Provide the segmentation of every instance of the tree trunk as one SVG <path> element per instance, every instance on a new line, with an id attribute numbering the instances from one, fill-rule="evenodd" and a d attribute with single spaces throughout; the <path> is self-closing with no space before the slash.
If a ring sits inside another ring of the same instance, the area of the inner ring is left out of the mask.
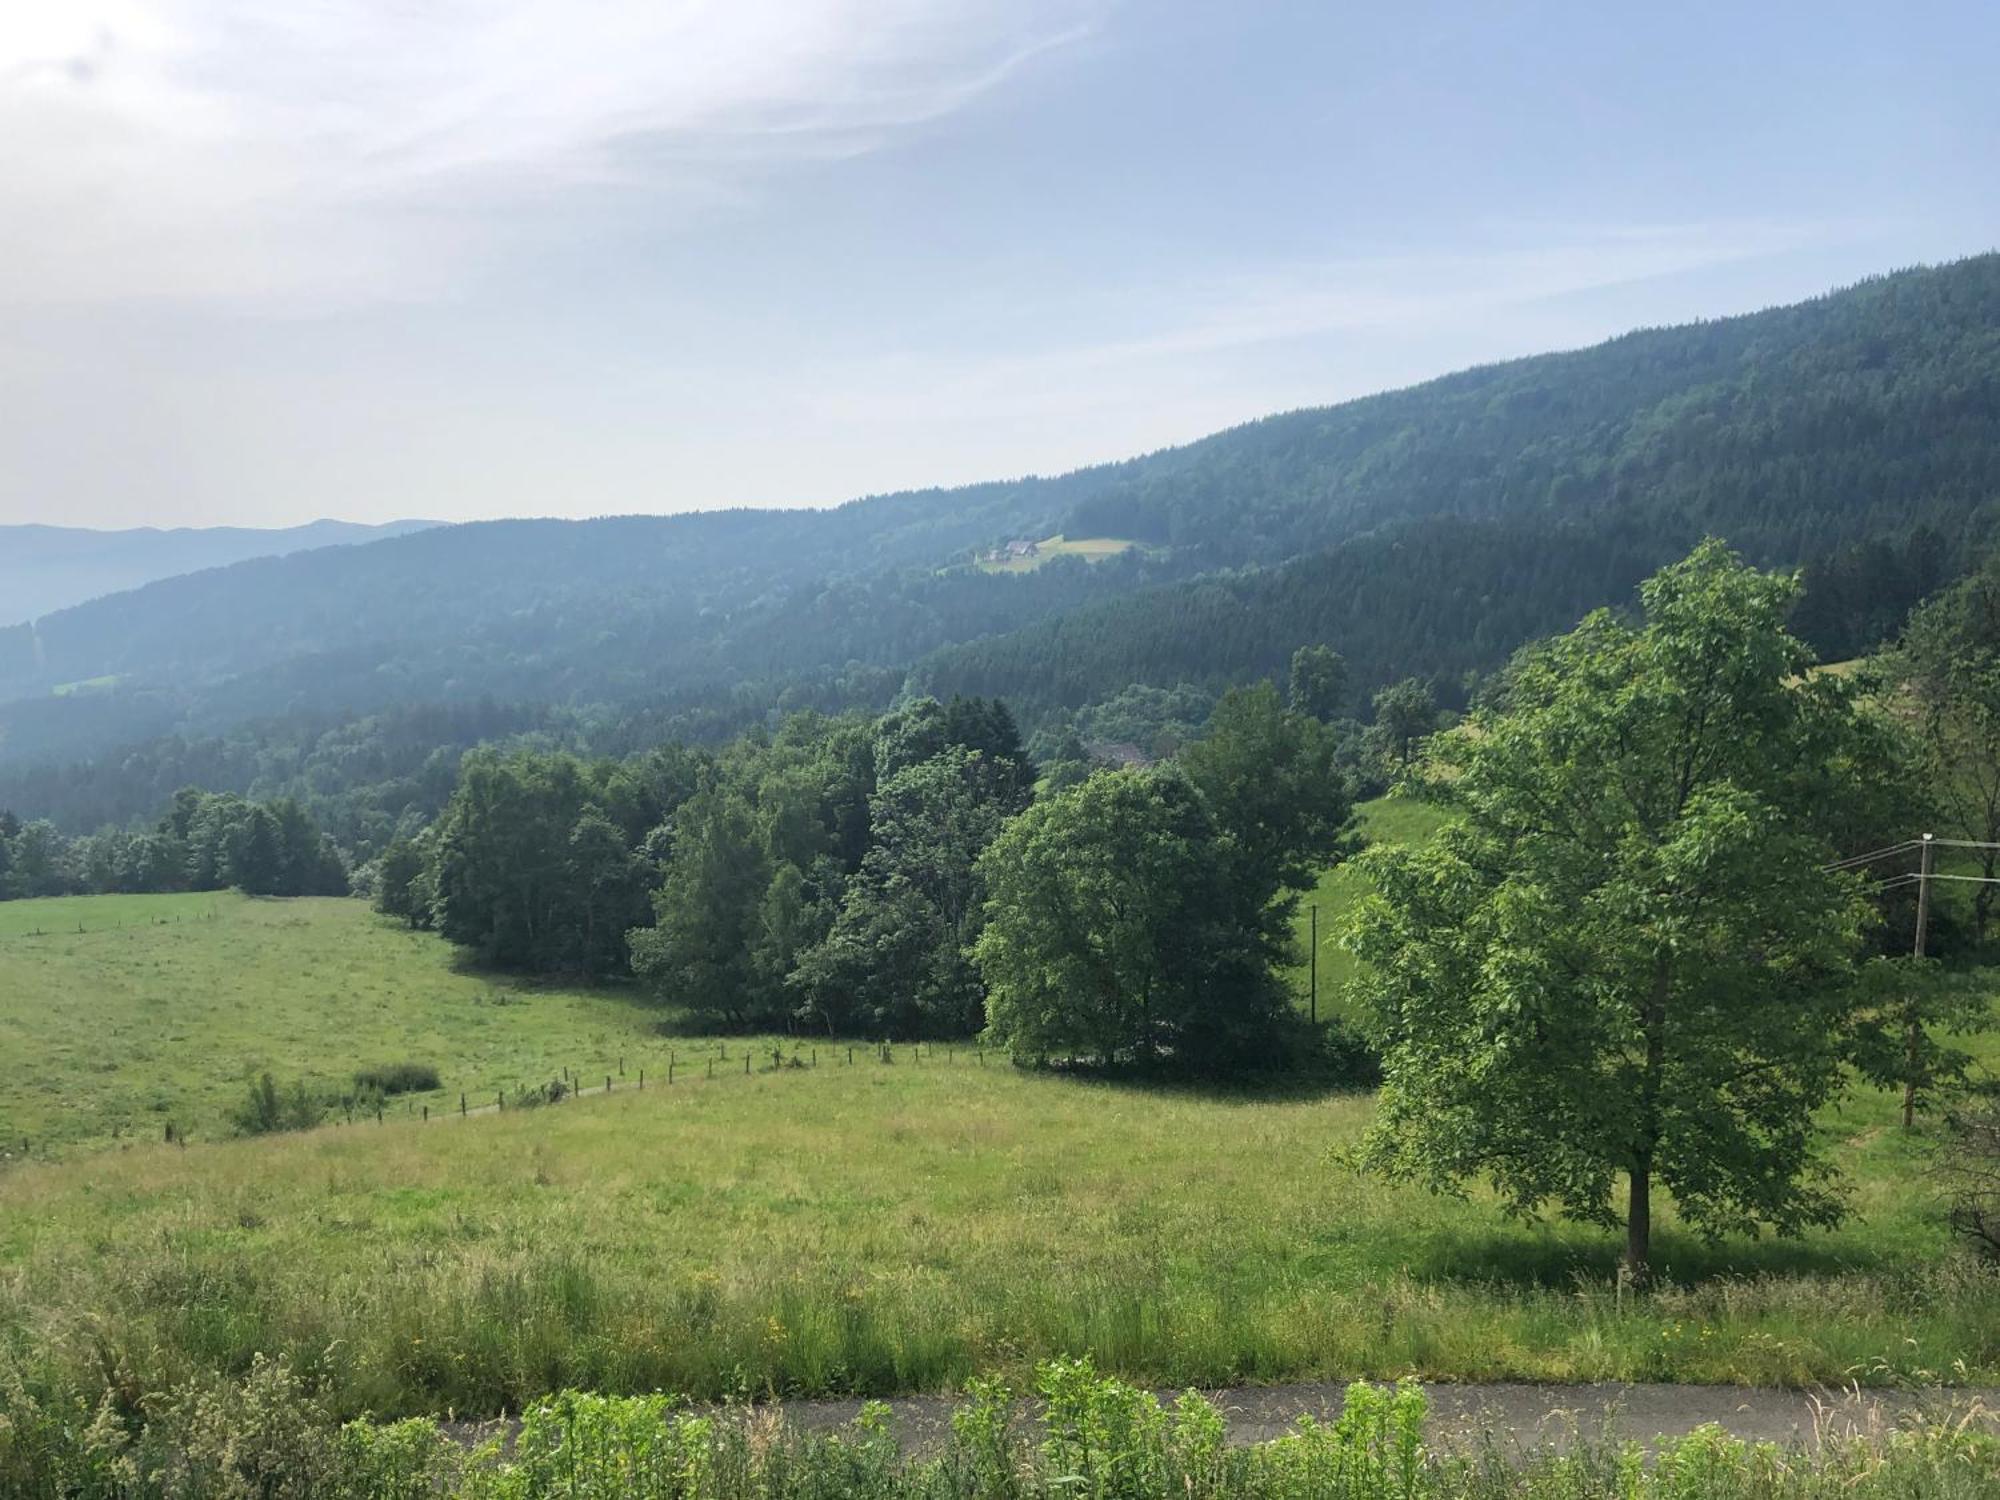
<path id="1" fill-rule="evenodd" d="M 1632 1168 L 1630 1176 L 1627 1221 L 1627 1243 L 1624 1262 L 1628 1280 L 1633 1287 L 1644 1287 L 1650 1279 L 1650 1248 L 1651 1220 L 1650 1207 L 1651 1165 L 1649 1160 Z"/>
<path id="2" fill-rule="evenodd" d="M 1652 986 L 1641 1014 L 1646 1053 L 1640 1089 L 1640 1116 L 1630 1164 L 1625 1265 L 1630 1283 L 1641 1288 L 1649 1281 L 1651 1225 L 1650 1196 L 1652 1169 L 1660 1135 L 1660 1107 L 1666 1055 L 1666 1020 L 1672 973 L 1671 961 L 1664 949 L 1656 955 Z"/>

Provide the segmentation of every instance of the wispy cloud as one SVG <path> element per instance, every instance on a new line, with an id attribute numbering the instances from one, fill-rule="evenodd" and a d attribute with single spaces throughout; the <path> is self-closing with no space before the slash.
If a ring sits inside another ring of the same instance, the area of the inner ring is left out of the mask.
<path id="1" fill-rule="evenodd" d="M 1827 225 L 1751 220 L 1689 225 L 1494 226 L 1477 249 L 1352 256 L 1232 270 L 1224 274 L 1149 282 L 1102 297 L 1098 311 L 1122 324 L 1121 333 L 1093 337 L 1084 317 L 1072 336 L 1030 353 L 979 357 L 913 352 L 852 364 L 821 383 L 815 402 L 832 418 L 855 419 L 889 399 L 943 422 L 972 410 L 1037 412 L 1058 404 L 1114 399 L 1166 371 L 1179 371 L 1191 387 L 1220 362 L 1277 346 L 1334 347 L 1342 340 L 1366 340 L 1377 348 L 1384 335 L 1414 344 L 1441 331 L 1455 331 L 1463 348 L 1480 348 L 1472 329 L 1528 324 L 1545 330 L 1555 321 L 1533 309 L 1613 289 L 1786 254 L 1825 239 Z M 1487 355 L 1530 352 L 1563 341 L 1544 332 L 1510 343 L 1511 331 Z M 1614 319 L 1608 328 L 1583 323 L 1587 337 L 1601 337 L 1625 326 Z M 1037 323 L 1060 321 L 1044 312 Z"/>
<path id="2" fill-rule="evenodd" d="M 741 191 L 746 176 L 792 161 L 854 155 L 964 107 L 1032 59 L 1085 33 L 1098 0 L 451 0 L 418 6 L 392 0 L 86 0 L 66 6 L 8 5 L 0 45 L 0 300 L 52 302 L 151 296 L 305 301 L 418 294 L 442 284 L 519 219 L 563 211 L 552 192 L 645 190 L 653 212 Z"/>

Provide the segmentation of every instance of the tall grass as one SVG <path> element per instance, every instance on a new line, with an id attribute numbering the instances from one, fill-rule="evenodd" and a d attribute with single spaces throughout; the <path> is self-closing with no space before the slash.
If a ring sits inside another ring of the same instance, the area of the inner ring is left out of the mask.
<path id="1" fill-rule="evenodd" d="M 563 1387 L 714 1398 L 957 1389 L 976 1374 L 1021 1375 L 1039 1359 L 1085 1352 L 1122 1377 L 1164 1386 L 1409 1374 L 1451 1380 L 1683 1380 L 1763 1384 L 2000 1382 L 2000 1276 L 1953 1251 L 1916 1172 L 1920 1148 L 1864 1111 L 1831 1124 L 1851 1136 L 1859 1223 L 1802 1243 L 1705 1244 L 1667 1225 L 1660 1237 L 1665 1286 L 1643 1298 L 1621 1297 L 1612 1274 L 1617 1245 L 1594 1228 L 1509 1222 L 1490 1201 L 1446 1201 L 1346 1173 L 1329 1154 L 1369 1118 L 1365 1097 L 1220 1098 L 1059 1080 L 936 1057 L 703 1077 L 479 1119 L 356 1125 L 180 1149 L 149 1145 L 0 1174 L 0 1339 L 52 1382 L 158 1391 L 216 1371 L 240 1376 L 260 1353 L 312 1370 L 340 1415 L 515 1411 Z"/>
<path id="2" fill-rule="evenodd" d="M 310 1055 L 333 1085 L 388 1057 L 437 1057 L 448 1090 L 455 1065 L 522 1046 L 542 1086 L 568 1068 L 598 1087 L 630 1047 L 616 1091 L 524 1111 L 461 1118 L 456 1092 L 357 1122 L 251 1141 L 135 1144 L 25 1166 L 0 1160 L 0 1348 L 33 1389 L 110 1393 L 124 1411 L 143 1393 L 246 1374 L 261 1355 L 309 1371 L 335 1416 L 516 1412 L 567 1386 L 623 1396 L 667 1389 L 705 1398 L 958 1389 L 976 1375 L 1024 1379 L 1038 1360 L 1085 1352 L 1120 1377 L 1162 1386 L 1346 1377 L 1808 1383 L 2000 1383 L 2000 1277 L 1955 1250 L 1925 1183 L 1926 1140 L 1899 1130 L 1892 1100 L 1865 1093 L 1824 1114 L 1821 1129 L 1852 1187 L 1853 1222 L 1799 1241 L 1703 1243 L 1664 1218 L 1657 1240 L 1663 1287 L 1640 1299 L 1617 1292 L 1614 1239 L 1591 1227 L 1509 1220 L 1488 1196 L 1441 1200 L 1345 1171 L 1337 1154 L 1371 1118 L 1369 1098 L 1307 1091 L 1225 1096 L 1024 1074 L 968 1051 L 899 1052 L 893 1067 L 822 1044 L 818 1067 L 768 1068 L 763 1040 L 694 1041 L 611 1030 L 647 1014 L 615 996 L 494 991 L 443 964 L 435 938 L 380 926 L 354 903 L 261 903 L 210 921 L 0 944 L 0 1045 L 26 1027 L 48 1044 L 94 1031 L 120 1056 L 106 1073 L 57 1046 L 47 1069 L 78 1088 L 77 1114 L 136 1107 L 133 1079 L 252 1038 L 263 1057 L 299 1028 L 285 1078 Z M 49 1008 L 6 988 L 8 974 L 29 971 L 126 986 Z M 196 990 L 225 970 L 243 954 L 267 1008 L 234 989 L 211 1001 Z M 138 1000 L 155 966 L 173 977 L 149 1032 Z M 28 1104 L 51 1118 L 67 1108 L 60 1093 Z M 727 1062 L 709 1079 L 704 1049 L 727 1047 Z M 358 995 L 312 1009 L 351 980 Z M 236 1057 L 226 1097 L 243 1096 Z"/>

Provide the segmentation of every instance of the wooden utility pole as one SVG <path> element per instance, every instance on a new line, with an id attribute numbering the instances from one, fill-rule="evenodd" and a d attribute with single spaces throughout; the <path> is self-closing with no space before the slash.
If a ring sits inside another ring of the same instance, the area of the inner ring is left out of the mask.
<path id="1" fill-rule="evenodd" d="M 1922 1024 L 1919 1010 L 1913 1000 L 1906 1030 L 1906 1072 L 1903 1105 L 1903 1123 L 1905 1130 L 1913 1127 L 1919 1057 L 1922 1041 Z M 1918 960 L 1924 959 L 1930 887 L 1935 846 L 1933 833 L 1925 833 L 1922 838 L 1913 955 Z"/>
<path id="2" fill-rule="evenodd" d="M 1316 1026 L 1317 1020 L 1317 906 L 1315 902 L 1310 908 L 1310 992 L 1311 1020 Z"/>

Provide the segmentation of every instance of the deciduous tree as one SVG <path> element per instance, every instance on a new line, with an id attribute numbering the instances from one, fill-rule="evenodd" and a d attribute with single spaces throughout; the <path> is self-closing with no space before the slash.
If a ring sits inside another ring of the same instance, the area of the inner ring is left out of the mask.
<path id="1" fill-rule="evenodd" d="M 1644 585 L 1642 627 L 1601 611 L 1518 662 L 1504 711 L 1479 711 L 1466 731 L 1434 738 L 1423 784 L 1457 814 L 1429 844 L 1365 854 L 1378 893 L 1361 906 L 1351 943 L 1370 968 L 1366 985 L 1384 1054 L 1383 1108 L 1363 1153 L 1376 1168 L 1441 1189 L 1484 1175 L 1517 1211 L 1545 1208 L 1626 1230 L 1626 1265 L 1641 1280 L 1651 1271 L 1655 1187 L 1671 1189 L 1683 1220 L 1705 1234 L 1830 1224 L 1842 1214 L 1831 1168 L 1818 1150 L 1812 1112 L 1842 1089 L 1855 1021 L 1854 971 L 1872 913 L 1855 879 L 1823 868 L 1839 853 L 1825 835 L 1825 812 L 1859 796 L 1879 763 L 1851 686 L 1809 671 L 1810 653 L 1784 629 L 1796 582 L 1751 570 L 1712 540 Z"/>

